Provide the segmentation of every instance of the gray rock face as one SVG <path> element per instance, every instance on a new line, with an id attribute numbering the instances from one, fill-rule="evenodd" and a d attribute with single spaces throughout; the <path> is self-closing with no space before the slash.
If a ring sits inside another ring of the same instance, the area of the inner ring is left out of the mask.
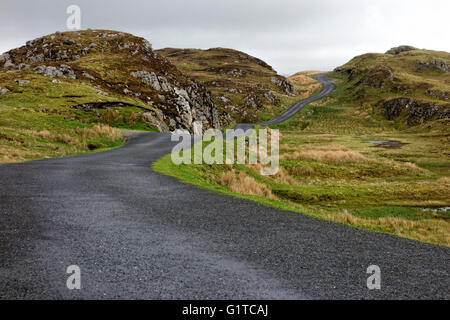
<path id="1" fill-rule="evenodd" d="M 449 92 L 433 89 L 429 89 L 425 91 L 425 94 L 431 97 L 432 98 L 442 100 L 449 100 L 449 96 L 450 96 Z"/>
<path id="2" fill-rule="evenodd" d="M 389 120 L 393 120 L 402 115 L 406 115 L 408 125 L 417 125 L 433 119 L 439 119 L 450 118 L 450 105 L 440 105 L 429 102 L 424 102 L 407 98 L 396 98 L 385 101 L 382 101 L 381 104 L 385 111 L 385 115 Z"/>
<path id="3" fill-rule="evenodd" d="M 28 57 L 28 61 L 32 62 L 33 63 L 40 62 L 44 61 L 44 54 L 40 53 L 42 54 L 38 54 L 33 56 Z"/>
<path id="4" fill-rule="evenodd" d="M 271 82 L 277 86 L 286 94 L 290 95 L 295 93 L 295 90 L 291 83 L 285 78 L 280 76 L 276 77 L 275 76 L 271 78 Z"/>
<path id="5" fill-rule="evenodd" d="M 161 117 L 168 122 L 171 130 L 180 129 L 186 129 L 192 132 L 197 132 L 201 126 L 205 130 L 209 128 L 215 128 L 220 129 L 220 122 L 217 109 L 209 94 L 202 92 L 196 83 L 192 82 L 190 86 L 182 87 L 176 83 L 171 84 L 167 78 L 163 76 L 157 76 L 154 72 L 140 71 L 131 72 L 132 77 L 140 79 L 142 83 L 149 86 L 153 89 L 162 92 L 158 94 L 158 99 L 164 102 L 170 100 L 175 106 L 176 112 L 176 116 L 167 118 Z"/>
<path id="6" fill-rule="evenodd" d="M 446 73 L 450 71 L 450 63 L 447 62 L 442 60 L 432 60 L 428 61 L 421 61 L 418 66 L 419 70 L 432 70 Z"/>
<path id="7" fill-rule="evenodd" d="M 246 108 L 251 109 L 257 110 L 258 109 L 261 107 L 261 103 L 258 97 L 254 95 L 249 95 L 244 98 L 244 103 Z"/>
<path id="8" fill-rule="evenodd" d="M 155 90 L 159 91 L 163 89 L 162 88 L 157 76 L 154 72 L 142 71 L 131 72 L 131 76 L 141 79 L 142 83 L 149 85 Z"/>
<path id="9" fill-rule="evenodd" d="M 67 78 L 76 79 L 76 76 L 73 70 L 67 65 L 62 64 L 58 67 L 50 66 L 46 66 L 44 65 L 36 67 L 34 70 L 35 73 L 40 74 L 54 78 L 54 77 Z"/>
<path id="10" fill-rule="evenodd" d="M 269 102 L 273 104 L 277 104 L 279 101 L 278 97 L 270 90 L 267 90 L 269 91 L 264 92 L 264 96 L 268 101 L 269 99 Z"/>
<path id="11" fill-rule="evenodd" d="M 164 121 L 162 113 L 158 110 L 157 111 L 144 113 L 143 115 L 147 120 L 149 122 L 161 132 L 170 132 L 169 128 Z"/>
<path id="12" fill-rule="evenodd" d="M 5 54 L 0 55 L 0 63 L 4 63 L 8 60 L 10 59 L 10 55 L 7 53 L 3 53 Z"/>
<path id="13" fill-rule="evenodd" d="M 396 47 L 389 49 L 391 50 L 386 51 L 386 54 L 390 54 L 395 55 L 400 54 L 398 53 L 409 51 L 416 50 L 418 49 L 412 46 L 405 45 L 401 45 L 401 46 Z"/>
<path id="14" fill-rule="evenodd" d="M 152 45 L 148 40 L 144 39 L 143 41 L 144 47 L 148 50 L 152 50 Z"/>
<path id="15" fill-rule="evenodd" d="M 5 53 L 0 56 L 0 63 L 4 63 L 3 66 L 5 69 L 10 70 L 25 70 L 29 68 L 29 65 L 22 63 L 21 63 L 17 65 L 14 63 L 13 62 L 9 53 Z"/>

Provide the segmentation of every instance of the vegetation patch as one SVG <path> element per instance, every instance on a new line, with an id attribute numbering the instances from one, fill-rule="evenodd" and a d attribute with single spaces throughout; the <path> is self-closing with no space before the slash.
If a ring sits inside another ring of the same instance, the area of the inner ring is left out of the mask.
<path id="1" fill-rule="evenodd" d="M 248 199 L 279 208 L 374 231 L 382 232 L 439 245 L 450 246 L 450 222 L 448 213 L 439 211 L 433 212 L 427 208 L 449 207 L 450 191 L 450 164 L 448 144 L 449 132 L 447 126 L 432 130 L 423 126 L 407 128 L 387 119 L 375 109 L 353 102 L 348 90 L 349 83 L 342 81 L 330 96 L 309 105 L 293 118 L 281 124 L 271 127 L 280 129 L 280 169 L 275 176 L 261 176 L 260 165 L 241 164 L 237 165 L 174 165 L 168 155 L 155 162 L 154 168 L 163 173 L 174 176 L 185 182 L 222 193 Z M 402 141 L 402 148 L 381 148 L 366 141 Z M 302 126 L 306 121 L 310 125 Z"/>

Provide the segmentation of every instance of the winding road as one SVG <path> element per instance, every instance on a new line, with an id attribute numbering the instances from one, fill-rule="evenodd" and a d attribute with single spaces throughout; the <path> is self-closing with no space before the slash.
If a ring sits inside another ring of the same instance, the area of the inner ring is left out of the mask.
<path id="1" fill-rule="evenodd" d="M 251 201 L 221 195 L 186 184 L 151 170 L 151 163 L 172 150 L 169 134 L 145 133 L 130 140 L 124 147 L 104 152 L 59 159 L 51 159 L 0 166 L 0 299 L 7 299 L 308 299 L 450 299 L 450 249 L 350 227 L 264 206 Z M 273 124 L 287 119 L 309 102 L 328 94 L 334 87 L 325 77 L 319 75 L 318 80 L 324 84 L 324 91 L 317 96 L 298 103 L 279 117 L 265 124 Z M 77 264 L 81 270 L 81 290 L 67 290 L 66 267 Z M 381 270 L 381 290 L 369 290 L 366 285 L 368 265 L 378 265 Z"/>

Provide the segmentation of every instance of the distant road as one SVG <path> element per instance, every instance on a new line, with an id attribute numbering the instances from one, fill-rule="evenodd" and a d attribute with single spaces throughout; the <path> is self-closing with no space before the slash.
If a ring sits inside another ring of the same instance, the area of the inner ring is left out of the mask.
<path id="1" fill-rule="evenodd" d="M 170 152 L 174 144 L 169 134 L 145 133 L 134 138 L 124 147 L 104 152 L 61 159 L 52 159 L 0 166 L 0 298 L 9 299 L 283 299 L 449 299 L 450 249 L 363 230 L 261 205 L 251 201 L 221 195 L 186 184 L 151 170 L 151 163 Z M 77 264 L 81 269 L 81 290 L 67 290 L 66 285 L 66 267 Z M 381 268 L 381 290 L 370 290 L 366 287 L 367 267 L 375 264 Z M 278 123 L 305 105 L 311 98 L 298 103 L 283 115 L 266 124 Z M 333 87 L 322 75 L 317 78 L 324 84 L 324 94 Z"/>
<path id="2" fill-rule="evenodd" d="M 315 101 L 321 99 L 329 94 L 337 88 L 332 81 L 326 77 L 326 74 L 318 74 L 313 76 L 313 78 L 321 83 L 323 87 L 320 93 L 317 94 L 306 99 L 300 101 L 296 103 L 287 110 L 280 115 L 273 119 L 259 124 L 259 125 L 264 126 L 268 126 L 278 124 L 287 120 L 291 118 L 297 114 L 301 109 L 310 103 Z"/>

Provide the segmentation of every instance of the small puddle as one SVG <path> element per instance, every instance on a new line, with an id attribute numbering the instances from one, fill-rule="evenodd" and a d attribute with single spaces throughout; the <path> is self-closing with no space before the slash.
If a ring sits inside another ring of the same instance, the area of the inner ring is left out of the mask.
<path id="1" fill-rule="evenodd" d="M 391 140 L 367 140 L 369 141 L 364 141 L 368 143 L 375 144 L 377 148 L 378 147 L 389 149 L 396 149 L 408 144 L 409 143 L 403 143 L 399 141 Z"/>

